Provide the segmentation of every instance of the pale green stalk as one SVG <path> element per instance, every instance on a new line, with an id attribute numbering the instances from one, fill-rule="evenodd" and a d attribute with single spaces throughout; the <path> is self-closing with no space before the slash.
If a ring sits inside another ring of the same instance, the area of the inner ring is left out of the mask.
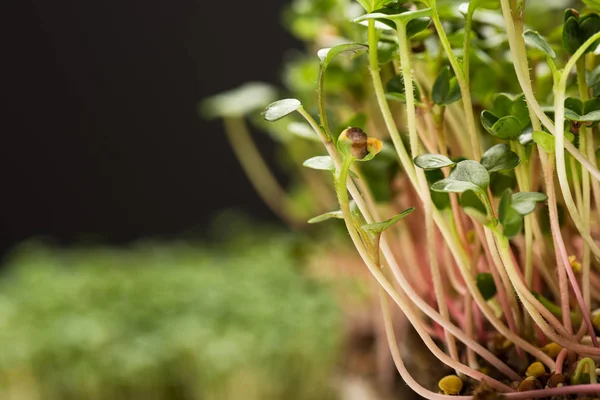
<path id="1" fill-rule="evenodd" d="M 582 279 L 581 277 L 583 297 L 586 307 L 586 312 L 591 311 L 590 276 L 590 267 L 591 257 L 589 245 L 585 242 L 583 243 L 582 264 Z M 590 231 L 591 210 L 590 191 L 590 178 L 588 172 L 582 168 L 582 179 L 583 203 L 582 218 L 584 222 L 584 229 Z M 584 102 L 589 99 L 589 91 L 586 82 L 585 58 L 581 58 L 576 64 L 578 85 L 581 101 Z M 590 128 L 583 126 L 580 129 L 580 149 L 583 154 L 588 154 L 588 131 Z"/>
<path id="2" fill-rule="evenodd" d="M 453 52 L 449 41 L 443 28 L 438 12 L 435 0 L 432 0 L 430 6 L 433 11 L 432 19 L 442 46 L 447 56 L 458 82 L 460 88 L 467 129 L 470 141 L 471 141 L 472 159 L 480 160 L 482 153 L 473 110 L 470 89 L 463 70 Z"/>
<path id="3" fill-rule="evenodd" d="M 524 40 L 521 35 L 517 35 L 515 31 L 515 26 L 511 14 L 510 6 L 508 0 L 500 0 L 510 49 L 513 58 L 512 59 L 518 81 L 525 96 L 529 107 L 549 132 L 554 135 L 555 127 L 552 121 L 543 111 L 540 105 L 535 98 L 529 75 L 528 62 Z M 564 142 L 564 148 L 576 158 L 590 173 L 596 180 L 600 180 L 600 170 L 594 165 L 569 142 Z"/>
<path id="4" fill-rule="evenodd" d="M 593 239 L 590 234 L 589 229 L 584 229 L 585 225 L 574 203 L 568 182 L 566 171 L 564 149 L 564 122 L 565 118 L 564 113 L 564 105 L 566 85 L 569 73 L 575 65 L 577 61 L 584 53 L 590 45 L 600 38 L 600 33 L 596 33 L 581 46 L 569 60 L 564 70 L 561 74 L 558 83 L 554 85 L 555 105 L 555 154 L 557 166 L 557 173 L 564 200 L 572 220 L 582 237 L 596 257 L 600 258 L 600 249 Z"/>
<path id="5" fill-rule="evenodd" d="M 437 252 L 435 236 L 435 227 L 433 223 L 433 204 L 429 192 L 429 187 L 425 176 L 423 170 L 419 169 L 416 172 L 425 211 L 426 236 L 429 262 L 438 308 L 442 316 L 447 319 L 450 318 L 445 296 L 444 288 L 437 258 Z M 409 47 L 409 41 L 407 37 L 405 23 L 397 22 L 397 28 L 400 59 L 405 90 L 406 102 L 406 114 L 412 155 L 415 157 L 420 154 L 418 134 L 417 133 L 416 115 Z M 459 356 L 454 337 L 445 329 L 444 332 L 449 353 L 454 360 L 459 361 Z"/>
<path id="6" fill-rule="evenodd" d="M 343 163 L 341 169 L 336 172 L 336 190 L 346 226 L 355 247 L 372 274 L 378 282 L 399 306 L 409 320 L 412 326 L 416 328 L 429 350 L 441 361 L 452 368 L 472 378 L 480 381 L 484 379 L 489 385 L 502 392 L 513 391 L 505 385 L 451 358 L 438 348 L 422 326 L 420 318 L 416 315 L 404 296 L 400 295 L 385 277 L 379 267 L 374 263 L 372 258 L 362 241 L 352 221 L 352 216 L 349 204 L 348 191 L 346 190 L 348 169 L 352 160 L 346 159 Z M 452 324 L 446 324 L 450 332 L 489 361 L 497 368 L 504 372 L 508 372 L 511 377 L 516 375 L 512 370 L 480 345 L 471 339 L 462 331 Z M 435 313 L 442 318 L 439 314 Z"/>
<path id="7" fill-rule="evenodd" d="M 297 222 L 292 215 L 288 212 L 289 207 L 287 203 L 288 198 L 286 193 L 281 187 L 262 157 L 250 135 L 247 126 L 242 118 L 225 118 L 224 121 L 226 134 L 233 150 L 251 184 L 264 202 L 283 220 L 292 226 L 297 225 Z"/>
<path id="8" fill-rule="evenodd" d="M 385 261 L 389 266 L 402 290 L 406 293 L 408 299 L 414 303 L 422 312 L 449 332 L 511 379 L 518 380 L 519 376 L 490 352 L 437 312 L 418 295 L 405 277 L 396 261 L 385 235 L 381 238 L 381 248 Z M 489 309 L 474 282 L 471 279 L 468 283 L 470 291 L 474 292 L 474 296 L 482 311 L 499 332 L 550 367 L 554 367 L 554 361 L 539 349 L 532 345 L 509 330 L 493 315 L 493 311 Z M 351 237 L 359 240 L 353 241 L 359 253 L 379 283 L 405 312 L 410 306 L 400 299 L 398 293 L 377 267 L 369 263 L 370 257 L 368 252 L 360 240 L 360 236 L 352 225 Z M 439 213 L 434 208 L 434 220 L 451 249 L 453 255 L 459 264 L 467 261 L 460 245 L 449 233 Z M 368 223 L 372 223 L 373 219 L 364 200 L 352 182 L 348 180 L 347 188 L 353 199 Z M 338 152 L 332 144 L 322 140 L 338 171 L 342 169 L 343 165 Z M 298 111 L 307 121 L 319 136 L 323 139 L 321 129 L 311 116 L 301 107 Z M 342 194 L 342 200 L 347 199 L 348 193 Z M 442 352 L 442 354 L 453 362 L 453 360 Z M 468 375 L 463 370 L 458 370 Z"/>

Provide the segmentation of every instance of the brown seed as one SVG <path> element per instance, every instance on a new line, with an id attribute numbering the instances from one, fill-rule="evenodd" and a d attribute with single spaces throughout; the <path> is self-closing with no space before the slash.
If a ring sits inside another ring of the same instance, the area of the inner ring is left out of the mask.
<path id="1" fill-rule="evenodd" d="M 358 159 L 362 159 L 368 154 L 367 143 L 367 137 L 366 133 L 359 128 L 354 127 L 350 127 L 345 130 L 346 136 L 351 142 L 351 153 L 354 157 Z"/>
<path id="2" fill-rule="evenodd" d="M 532 377 L 528 377 L 520 383 L 517 389 L 518 392 L 540 389 L 542 388 L 541 384 L 538 382 L 536 378 Z"/>
<path id="3" fill-rule="evenodd" d="M 553 388 L 558 387 L 559 384 L 565 385 L 566 381 L 564 374 L 556 373 L 552 375 L 551 375 L 548 380 L 547 385 L 549 388 Z"/>

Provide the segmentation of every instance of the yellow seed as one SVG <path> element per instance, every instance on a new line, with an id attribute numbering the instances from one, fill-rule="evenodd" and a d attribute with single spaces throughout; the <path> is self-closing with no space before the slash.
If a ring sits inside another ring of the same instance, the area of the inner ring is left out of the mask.
<path id="1" fill-rule="evenodd" d="M 367 141 L 367 149 L 370 155 L 371 154 L 375 154 L 379 153 L 382 149 L 382 143 L 379 139 L 375 138 L 368 138 Z"/>
<path id="2" fill-rule="evenodd" d="M 574 272 L 579 273 L 581 270 L 581 264 L 576 260 L 576 256 L 574 255 L 570 255 L 568 258 L 570 265 Z"/>
<path id="3" fill-rule="evenodd" d="M 462 380 L 458 376 L 454 375 L 448 375 L 441 379 L 438 384 L 439 388 L 447 395 L 455 395 L 459 394 L 462 389 L 463 385 Z"/>
<path id="4" fill-rule="evenodd" d="M 537 378 L 545 374 L 545 370 L 544 365 L 540 362 L 539 361 L 531 364 L 527 369 L 525 375 L 528 377 L 533 377 Z"/>
<path id="5" fill-rule="evenodd" d="M 563 348 L 559 345 L 553 342 L 551 342 L 545 346 L 540 350 L 544 351 L 550 358 L 556 358 L 562 349 Z"/>

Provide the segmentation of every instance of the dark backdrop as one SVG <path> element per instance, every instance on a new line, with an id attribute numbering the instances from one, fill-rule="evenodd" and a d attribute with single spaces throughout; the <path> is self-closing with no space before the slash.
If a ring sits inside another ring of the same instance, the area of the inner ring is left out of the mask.
<path id="1" fill-rule="evenodd" d="M 3 11 L 6 46 L 2 46 L 2 63 L 9 68 L 3 75 L 2 97 L 8 102 L 2 113 L 0 172 L 2 189 L 0 196 L 1 251 L 29 237 L 49 236 L 67 243 L 88 236 L 119 243 L 148 235 L 204 234 L 210 219 L 220 210 L 237 206 L 261 219 L 274 219 L 252 190 L 227 145 L 219 123 L 202 121 L 196 111 L 197 102 L 202 98 L 250 80 L 262 80 L 277 83 L 283 50 L 297 45 L 281 26 L 280 12 L 285 1 L 270 0 L 262 2 L 190 0 L 165 1 L 131 0 L 109 1 L 69 0 L 35 0 L 30 2 L 18 1 Z M 260 144 L 267 155 L 272 149 L 264 139 Z"/>

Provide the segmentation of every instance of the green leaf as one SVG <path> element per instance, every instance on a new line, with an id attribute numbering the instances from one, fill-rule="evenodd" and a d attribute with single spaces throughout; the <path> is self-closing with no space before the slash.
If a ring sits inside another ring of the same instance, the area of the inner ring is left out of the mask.
<path id="1" fill-rule="evenodd" d="M 587 79 L 587 83 L 588 87 L 592 87 L 600 83 L 600 65 L 596 67 L 588 74 Z"/>
<path id="2" fill-rule="evenodd" d="M 489 172 L 494 172 L 512 169 L 516 167 L 520 162 L 518 155 L 509 149 L 509 146 L 505 144 L 497 144 L 488 149 L 482 156 L 481 163 Z"/>
<path id="3" fill-rule="evenodd" d="M 469 12 L 473 12 L 478 8 L 482 8 L 491 10 L 495 10 L 500 8 L 500 3 L 496 0 L 471 0 L 468 4 L 468 8 Z"/>
<path id="4" fill-rule="evenodd" d="M 322 170 L 335 171 L 335 167 L 333 161 L 330 156 L 317 156 L 306 160 L 303 164 L 305 167 L 318 170 Z"/>
<path id="5" fill-rule="evenodd" d="M 545 194 L 536 192 L 520 192 L 512 195 L 511 204 L 512 209 L 513 209 L 522 216 L 527 215 L 531 213 L 535 210 L 536 203 L 546 201 L 547 197 Z"/>
<path id="6" fill-rule="evenodd" d="M 495 296 L 497 292 L 497 290 L 492 274 L 488 273 L 479 273 L 476 277 L 476 284 L 485 301 L 489 300 Z"/>
<path id="7" fill-rule="evenodd" d="M 455 165 L 455 163 L 447 157 L 442 155 L 436 154 L 423 154 L 414 158 L 413 162 L 419 167 L 425 170 L 432 170 L 441 168 Z"/>
<path id="8" fill-rule="evenodd" d="M 405 210 L 389 219 L 385 221 L 363 225 L 362 228 L 365 230 L 375 234 L 379 234 L 386 230 L 395 224 L 399 221 L 412 213 L 416 209 L 411 207 Z"/>
<path id="9" fill-rule="evenodd" d="M 573 16 L 568 17 L 563 26 L 562 43 L 564 49 L 570 54 L 574 54 L 582 43 L 580 39 L 580 33 L 579 24 L 578 20 Z"/>
<path id="10" fill-rule="evenodd" d="M 498 206 L 498 218 L 501 223 L 504 223 L 511 208 L 512 194 L 512 189 L 506 189 L 502 194 L 499 201 Z"/>
<path id="11" fill-rule="evenodd" d="M 493 196 L 500 197 L 506 189 L 514 189 L 517 183 L 515 174 L 514 170 L 505 170 L 507 171 L 502 171 L 490 173 L 490 188 Z"/>
<path id="12" fill-rule="evenodd" d="M 487 212 L 485 206 L 475 192 L 471 191 L 468 191 L 463 193 L 460 197 L 460 204 L 461 208 L 466 209 L 470 208 L 475 210 L 484 216 L 486 216 Z"/>
<path id="13" fill-rule="evenodd" d="M 304 139 L 308 139 L 317 142 L 321 142 L 315 131 L 311 128 L 309 124 L 302 122 L 294 122 L 290 122 L 287 126 L 287 130 L 294 135 Z"/>
<path id="14" fill-rule="evenodd" d="M 336 211 L 328 212 L 312 218 L 308 220 L 308 223 L 311 224 L 322 222 L 333 218 L 342 219 L 344 218 L 341 210 Z"/>
<path id="15" fill-rule="evenodd" d="M 388 14 L 386 10 L 377 10 L 377 12 L 373 12 L 368 14 L 363 15 L 355 19 L 354 22 L 360 22 L 371 19 L 377 19 L 379 20 L 384 19 L 390 20 L 397 24 L 402 23 L 407 24 L 409 21 L 421 18 L 429 17 L 433 14 L 432 9 L 426 8 L 427 9 L 411 10 L 406 11 L 395 14 Z"/>
<path id="16" fill-rule="evenodd" d="M 432 201 L 438 210 L 448 209 L 451 205 L 450 200 L 448 193 L 438 192 L 434 191 L 430 189 L 430 193 Z M 440 180 L 444 179 L 444 175 L 440 169 L 435 169 L 433 170 L 425 170 L 425 175 L 427 180 L 430 185 Z"/>
<path id="17" fill-rule="evenodd" d="M 327 68 L 328 65 L 333 59 L 339 55 L 355 55 L 359 54 L 368 50 L 368 46 L 363 44 L 357 43 L 348 43 L 335 46 L 331 48 L 326 48 L 320 49 L 317 53 L 323 68 Z"/>
<path id="18" fill-rule="evenodd" d="M 555 153 L 555 139 L 553 136 L 546 132 L 534 130 L 532 134 L 532 137 L 536 144 L 542 148 L 545 152 L 550 153 Z"/>
<path id="19" fill-rule="evenodd" d="M 263 113 L 265 120 L 272 122 L 280 119 L 297 110 L 302 106 L 299 100 L 291 98 L 290 98 L 277 101 L 268 105 Z"/>
<path id="20" fill-rule="evenodd" d="M 406 96 L 404 93 L 392 92 L 387 92 L 386 95 L 386 99 L 392 101 L 397 101 L 405 104 L 406 102 Z"/>
<path id="21" fill-rule="evenodd" d="M 371 12 L 378 9 L 382 7 L 386 4 L 391 2 L 394 0 L 357 0 L 361 5 L 367 12 Z"/>
<path id="22" fill-rule="evenodd" d="M 523 34 L 524 39 L 527 44 L 531 46 L 536 48 L 541 51 L 547 56 L 553 58 L 557 57 L 554 50 L 550 47 L 544 38 L 536 31 L 528 29 Z"/>
<path id="23" fill-rule="evenodd" d="M 491 134 L 501 139 L 508 140 L 512 140 L 518 138 L 521 133 L 521 124 L 518 118 L 511 115 L 500 118 L 491 126 L 490 132 Z"/>
<path id="24" fill-rule="evenodd" d="M 465 160 L 459 162 L 451 172 L 448 178 L 456 181 L 469 182 L 484 190 L 489 186 L 489 173 L 482 165 L 475 161 L 471 160 Z"/>
<path id="25" fill-rule="evenodd" d="M 586 114 L 587 114 L 600 110 L 600 98 L 596 97 L 586 100 L 585 102 L 583 110 L 585 115 Z"/>
<path id="26" fill-rule="evenodd" d="M 431 186 L 431 190 L 438 192 L 453 193 L 462 193 L 471 190 L 477 191 L 481 189 L 476 185 L 470 182 L 466 182 L 449 179 L 444 179 L 435 183 Z"/>
<path id="27" fill-rule="evenodd" d="M 571 121 L 584 122 L 595 122 L 600 121 L 600 99 L 594 98 L 590 99 L 584 103 L 579 99 L 571 97 L 565 99 L 565 118 Z"/>
<path id="28" fill-rule="evenodd" d="M 492 133 L 491 129 L 493 125 L 497 122 L 499 118 L 491 112 L 487 110 L 483 110 L 481 114 L 481 121 L 483 126 L 488 132 Z"/>
<path id="29" fill-rule="evenodd" d="M 394 97 L 393 100 L 401 101 L 406 103 L 405 94 L 405 88 L 404 81 L 402 75 L 396 75 L 388 81 L 386 87 L 386 91 Z M 414 98 L 418 101 L 421 97 L 418 87 L 413 80 L 413 88 Z"/>
<path id="30" fill-rule="evenodd" d="M 409 39 L 414 37 L 429 27 L 431 20 L 430 18 L 417 18 L 408 22 L 406 29 L 407 35 Z"/>
<path id="31" fill-rule="evenodd" d="M 517 213 L 514 209 L 510 208 L 505 218 L 503 225 L 503 232 L 506 237 L 510 239 L 518 235 L 522 231 L 523 227 L 523 217 Z"/>
<path id="32" fill-rule="evenodd" d="M 584 16 L 579 19 L 579 27 L 580 39 L 581 45 L 590 38 L 596 33 L 600 32 L 600 15 L 593 13 L 591 13 Z M 585 52 L 586 53 L 594 51 L 598 45 L 599 41 L 596 42 L 587 48 Z"/>
<path id="33" fill-rule="evenodd" d="M 569 97 L 564 100 L 565 113 L 567 109 L 573 113 L 578 116 L 583 114 L 584 113 L 583 108 L 583 103 L 580 99 L 571 97 Z"/>
<path id="34" fill-rule="evenodd" d="M 456 77 L 452 76 L 450 69 L 447 65 L 446 67 L 442 68 L 439 75 L 434 83 L 432 90 L 432 99 L 436 105 L 448 105 L 460 99 L 461 95 L 460 89 Z"/>
<path id="35" fill-rule="evenodd" d="M 396 56 L 398 52 L 398 46 L 397 42 L 380 39 L 378 42 L 378 60 L 380 64 L 385 64 L 393 60 Z"/>
<path id="36" fill-rule="evenodd" d="M 232 90 L 207 98 L 200 103 L 199 110 L 202 116 L 208 119 L 231 117 L 242 117 L 252 112 L 265 107 L 265 105 L 273 101 L 276 95 L 276 91 L 272 86 L 265 83 L 255 82 L 251 82 Z"/>
<path id="37" fill-rule="evenodd" d="M 493 114 L 499 118 L 507 116 L 511 116 L 515 117 L 519 120 L 522 130 L 528 126 L 530 122 L 529 113 L 524 94 L 520 94 L 515 96 L 505 93 L 499 93 L 494 97 Z"/>

